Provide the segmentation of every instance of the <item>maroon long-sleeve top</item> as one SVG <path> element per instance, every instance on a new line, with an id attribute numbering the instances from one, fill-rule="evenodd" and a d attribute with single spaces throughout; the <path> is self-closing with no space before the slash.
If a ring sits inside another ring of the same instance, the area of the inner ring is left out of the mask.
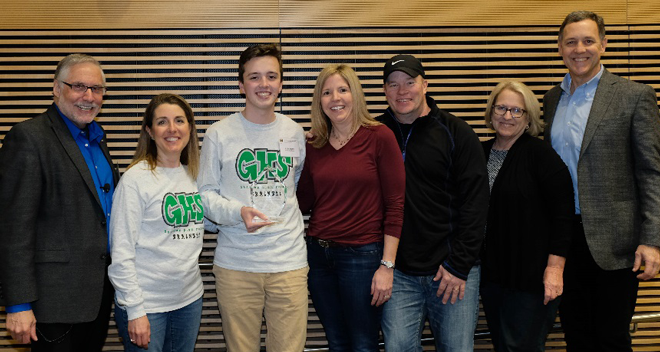
<path id="1" fill-rule="evenodd" d="M 337 151 L 328 143 L 321 148 L 315 148 L 308 144 L 306 160 L 297 191 L 300 208 L 304 214 L 312 212 L 307 235 L 348 245 L 360 245 L 383 241 L 384 234 L 399 238 L 401 233 L 405 192 L 405 173 L 402 155 L 395 138 L 390 129 L 383 125 L 360 128 L 345 146 Z"/>

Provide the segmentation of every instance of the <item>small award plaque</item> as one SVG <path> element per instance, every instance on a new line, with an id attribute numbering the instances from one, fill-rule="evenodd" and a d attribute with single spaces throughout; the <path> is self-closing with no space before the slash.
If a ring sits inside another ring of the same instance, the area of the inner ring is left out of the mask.
<path id="1" fill-rule="evenodd" d="M 256 180 L 250 183 L 250 193 L 251 207 L 255 208 L 268 217 L 268 221 L 275 222 L 279 222 L 283 221 L 281 214 L 286 204 L 287 188 L 283 183 L 277 172 L 276 168 L 269 166 L 262 170 L 259 174 Z M 256 217 L 252 221 L 259 222 L 265 221 Z M 270 173 L 270 178 L 267 173 Z"/>

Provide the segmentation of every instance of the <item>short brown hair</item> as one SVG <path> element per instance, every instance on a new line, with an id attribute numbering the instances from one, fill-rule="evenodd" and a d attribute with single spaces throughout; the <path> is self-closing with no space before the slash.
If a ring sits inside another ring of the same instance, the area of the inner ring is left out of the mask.
<path id="1" fill-rule="evenodd" d="M 605 39 L 606 34 L 604 21 L 602 17 L 593 12 L 587 11 L 575 11 L 568 14 L 559 28 L 558 39 L 560 42 L 563 38 L 563 31 L 567 25 L 585 20 L 590 20 L 594 21 L 597 25 L 599 34 L 601 41 Z"/>
<path id="2" fill-rule="evenodd" d="M 271 56 L 277 59 L 279 67 L 280 79 L 281 81 L 283 78 L 283 68 L 281 56 L 281 52 L 278 46 L 274 44 L 260 44 L 251 46 L 244 50 L 240 56 L 239 61 L 239 65 L 238 78 L 240 83 L 244 83 L 245 66 L 247 62 L 256 57 Z"/>

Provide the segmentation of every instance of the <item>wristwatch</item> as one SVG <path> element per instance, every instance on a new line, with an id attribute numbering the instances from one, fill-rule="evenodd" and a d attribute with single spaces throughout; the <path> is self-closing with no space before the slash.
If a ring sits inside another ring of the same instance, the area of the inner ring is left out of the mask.
<path id="1" fill-rule="evenodd" d="M 380 263 L 382 265 L 389 269 L 394 269 L 395 267 L 395 266 L 394 262 L 390 261 L 381 260 Z"/>

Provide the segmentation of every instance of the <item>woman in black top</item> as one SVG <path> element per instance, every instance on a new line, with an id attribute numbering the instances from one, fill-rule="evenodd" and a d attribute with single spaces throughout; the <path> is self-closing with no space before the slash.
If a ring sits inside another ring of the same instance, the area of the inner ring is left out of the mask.
<path id="1" fill-rule="evenodd" d="M 520 82 L 502 82 L 494 89 L 489 98 L 485 116 L 487 126 L 495 130 L 495 138 L 483 143 L 488 169 L 491 192 L 489 211 L 482 255 L 482 277 L 481 294 L 488 324 L 496 351 L 543 351 L 547 334 L 555 319 L 560 296 L 563 289 L 563 271 L 571 237 L 571 227 L 574 210 L 573 190 L 570 175 L 566 166 L 550 144 L 535 137 L 541 132 L 540 106 L 532 91 Z"/>

